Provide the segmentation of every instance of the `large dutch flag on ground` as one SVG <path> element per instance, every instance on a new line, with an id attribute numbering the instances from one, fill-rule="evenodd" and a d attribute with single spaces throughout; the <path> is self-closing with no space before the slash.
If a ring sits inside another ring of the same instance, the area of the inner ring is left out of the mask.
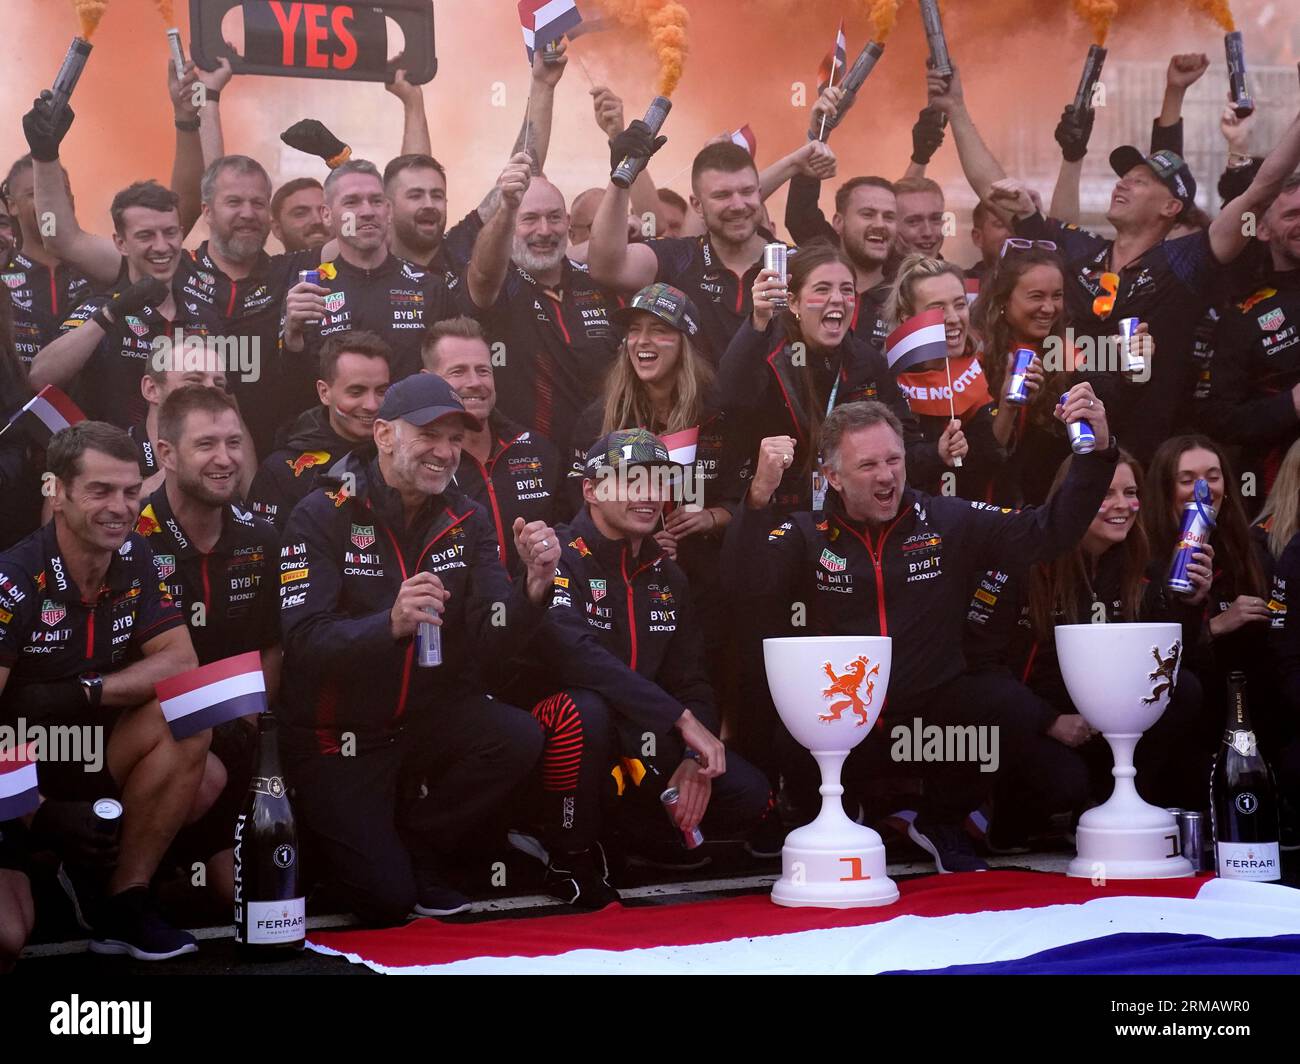
<path id="1" fill-rule="evenodd" d="M 40 805 L 37 762 L 32 758 L 31 746 L 21 747 L 0 748 L 0 822 L 16 819 L 34 811 Z"/>
<path id="2" fill-rule="evenodd" d="M 238 717 L 265 712 L 267 705 L 265 684 L 259 651 L 251 652 L 220 660 L 159 682 L 156 691 L 166 720 L 175 739 L 181 740 Z"/>
<path id="3" fill-rule="evenodd" d="M 14 427 L 27 428 L 40 444 L 46 444 L 52 435 L 65 428 L 85 420 L 83 412 L 65 393 L 55 386 L 46 385 L 16 413 L 5 427 L 5 432 Z"/>
<path id="4" fill-rule="evenodd" d="M 525 44 L 530 65 L 533 61 L 536 48 L 559 40 L 565 35 L 570 33 L 583 22 L 574 0 L 520 0 L 518 7 Z"/>
<path id="5" fill-rule="evenodd" d="M 920 878 L 899 883 L 901 899 L 891 906 L 842 910 L 779 907 L 764 894 L 672 905 L 615 906 L 593 914 L 500 919 L 459 925 L 422 921 L 384 931 L 309 932 L 309 947 L 391 974 L 878 974 L 1030 974 L 1243 972 L 1300 974 L 1300 891 L 1281 886 L 1206 878 L 1093 883 L 1056 874 L 1015 871 L 992 871 Z"/>
<path id="6" fill-rule="evenodd" d="M 947 358 L 946 330 L 943 310 L 936 309 L 918 314 L 902 324 L 886 337 L 885 354 L 891 371 L 897 374 L 905 371 L 916 364 L 933 359 Z"/>

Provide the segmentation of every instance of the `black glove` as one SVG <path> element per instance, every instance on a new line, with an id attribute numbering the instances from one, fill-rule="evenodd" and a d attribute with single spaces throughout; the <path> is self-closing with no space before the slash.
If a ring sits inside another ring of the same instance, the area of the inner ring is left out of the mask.
<path id="1" fill-rule="evenodd" d="M 302 119 L 281 134 L 281 140 L 289 146 L 308 154 L 317 155 L 332 168 L 339 165 L 351 155 L 350 147 L 344 143 L 319 121 L 314 119 Z"/>
<path id="2" fill-rule="evenodd" d="M 155 307 L 165 301 L 170 292 L 169 286 L 158 278 L 148 277 L 136 282 L 124 290 L 115 294 L 109 303 L 95 312 L 91 319 L 107 331 L 112 330 L 114 323 L 121 323 L 126 315 L 137 314 L 146 307 Z M 107 315 L 111 315 L 110 321 Z"/>
<path id="3" fill-rule="evenodd" d="M 35 814 L 30 826 L 30 841 L 32 850 L 50 849 L 70 863 L 86 868 L 108 868 L 116 863 L 119 849 L 118 821 L 105 821 L 95 815 L 92 801 L 73 801 L 45 800 Z"/>
<path id="4" fill-rule="evenodd" d="M 921 111 L 912 131 L 913 146 L 912 161 L 921 166 L 927 165 L 944 140 L 944 131 L 947 120 L 946 114 L 937 108 L 927 107 Z"/>
<path id="5" fill-rule="evenodd" d="M 75 116 L 70 106 L 65 106 L 56 118 L 53 114 L 53 96 L 49 90 L 44 90 L 34 102 L 32 109 L 24 115 L 22 121 L 24 133 L 34 160 L 45 162 L 53 162 L 59 158 L 61 142 L 68 131 Z"/>
<path id="6" fill-rule="evenodd" d="M 1069 162 L 1079 162 L 1086 154 L 1095 118 L 1095 110 L 1086 107 L 1080 112 L 1076 112 L 1072 104 L 1066 106 L 1055 131 L 1055 138 L 1061 148 L 1064 159 Z"/>
<path id="7" fill-rule="evenodd" d="M 83 686 L 77 678 L 43 683 L 32 683 L 14 687 L 9 707 L 14 715 L 23 717 L 30 723 L 39 723 L 46 719 L 74 714 L 80 716 L 85 714 L 90 705 Z"/>
<path id="8" fill-rule="evenodd" d="M 668 141 L 666 136 L 654 137 L 644 121 L 636 119 L 623 131 L 610 140 L 611 160 L 611 170 L 615 169 L 627 158 L 648 160 Z"/>

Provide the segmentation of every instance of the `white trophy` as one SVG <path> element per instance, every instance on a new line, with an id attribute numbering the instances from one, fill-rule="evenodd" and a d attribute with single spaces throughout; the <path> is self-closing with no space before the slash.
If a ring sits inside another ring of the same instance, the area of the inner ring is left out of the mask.
<path id="1" fill-rule="evenodd" d="M 814 821 L 789 833 L 783 848 L 783 874 L 772 890 L 772 900 L 780 905 L 839 908 L 885 905 L 897 900 L 900 892 L 886 873 L 885 851 L 878 832 L 850 821 L 842 806 L 841 768 L 850 751 L 869 736 L 881 712 L 888 686 L 892 656 L 892 640 L 886 637 L 848 636 L 764 639 L 764 652 L 769 688 L 779 714 L 794 739 L 810 750 L 820 769 L 822 808 Z"/>
<path id="2" fill-rule="evenodd" d="M 1114 789 L 1108 801 L 1083 813 L 1077 828 L 1077 856 L 1070 863 L 1067 875 L 1086 878 L 1131 879 L 1177 878 L 1195 874 L 1191 864 L 1181 853 L 1179 830 L 1174 815 L 1141 799 L 1135 783 L 1134 752 L 1141 737 L 1166 711 L 1177 678 L 1182 652 L 1182 626 L 1172 623 L 1103 623 L 1056 626 L 1056 645 L 1062 676 L 1076 709 L 1091 726 L 1100 731 L 1112 750 Z"/>

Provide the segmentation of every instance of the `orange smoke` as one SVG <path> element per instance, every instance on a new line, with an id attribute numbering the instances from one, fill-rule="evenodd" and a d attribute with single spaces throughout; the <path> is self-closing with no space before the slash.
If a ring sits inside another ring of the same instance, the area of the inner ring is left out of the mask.
<path id="1" fill-rule="evenodd" d="M 1235 28 L 1235 22 L 1227 0 L 1191 0 L 1193 8 L 1203 11 L 1216 21 L 1225 32 L 1233 32 Z"/>
<path id="2" fill-rule="evenodd" d="M 1074 0 L 1075 9 L 1093 30 L 1095 43 L 1104 46 L 1112 22 L 1118 12 L 1118 0 Z"/>
<path id="3" fill-rule="evenodd" d="M 621 24 L 648 34 L 652 48 L 658 59 L 660 70 L 658 95 L 671 96 L 682 76 L 688 47 L 687 30 L 689 23 L 689 14 L 683 4 L 674 0 L 600 0 L 601 7 Z"/>
<path id="4" fill-rule="evenodd" d="M 88 41 L 95 31 L 108 5 L 108 0 L 72 0 L 81 23 L 81 36 Z"/>
<path id="5" fill-rule="evenodd" d="M 873 26 L 873 34 L 872 39 L 883 44 L 894 27 L 897 20 L 898 9 L 900 0 L 861 0 L 867 16 L 871 21 Z"/>
<path id="6" fill-rule="evenodd" d="M 154 0 L 160 15 L 166 25 L 170 28 L 176 26 L 173 4 L 173 0 Z"/>

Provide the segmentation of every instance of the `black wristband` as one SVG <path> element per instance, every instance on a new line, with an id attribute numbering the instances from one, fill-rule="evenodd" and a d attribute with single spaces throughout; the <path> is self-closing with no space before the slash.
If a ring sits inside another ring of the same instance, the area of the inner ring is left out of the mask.
<path id="1" fill-rule="evenodd" d="M 200 121 L 197 118 L 189 120 L 175 119 L 175 129 L 184 132 L 198 132 L 200 129 Z"/>
<path id="2" fill-rule="evenodd" d="M 220 90 L 205 87 L 205 101 L 210 102 L 218 102 L 220 99 Z"/>
<path id="3" fill-rule="evenodd" d="M 106 312 L 108 311 L 108 303 L 93 313 L 90 320 L 101 327 L 106 332 L 112 332 L 115 327 L 115 323 L 109 319 Z"/>

